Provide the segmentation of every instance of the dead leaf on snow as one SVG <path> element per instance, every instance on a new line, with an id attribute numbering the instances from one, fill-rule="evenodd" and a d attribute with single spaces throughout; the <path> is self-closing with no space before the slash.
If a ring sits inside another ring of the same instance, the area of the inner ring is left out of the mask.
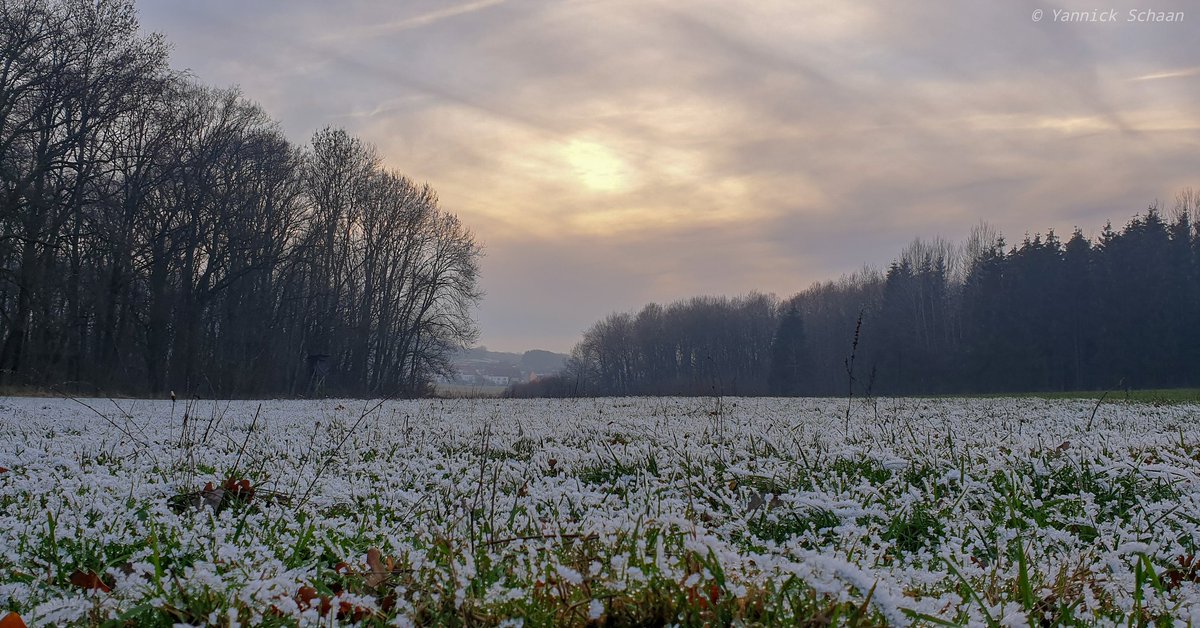
<path id="1" fill-rule="evenodd" d="M 371 588 L 375 588 L 383 584 L 390 576 L 394 567 L 394 560 L 390 557 L 384 560 L 378 548 L 370 548 L 367 553 L 367 565 L 372 570 L 364 575 L 364 583 Z"/>
<path id="2" fill-rule="evenodd" d="M 111 587 L 104 582 L 96 572 L 77 570 L 70 575 L 70 582 L 77 587 L 87 590 L 95 590 L 107 593 L 111 591 Z"/>
<path id="3" fill-rule="evenodd" d="M 206 507 L 211 508 L 214 512 L 218 512 L 236 503 L 243 504 L 250 503 L 255 497 L 258 492 L 248 479 L 239 479 L 232 477 L 216 486 L 211 482 L 207 482 L 201 490 L 189 493 L 184 493 L 171 498 L 171 505 L 176 511 L 181 512 L 187 510 L 201 510 Z M 286 496 L 268 491 L 265 496 L 272 502 L 286 502 Z"/>
<path id="4" fill-rule="evenodd" d="M 334 596 L 322 595 L 314 588 L 310 586 L 303 586 L 298 591 L 294 599 L 301 611 L 315 607 L 322 618 L 332 616 L 337 619 L 359 623 L 375 615 L 373 610 L 352 603 L 339 594 Z M 276 606 L 272 605 L 271 610 L 273 614 L 283 616 Z M 336 614 L 335 612 L 334 602 L 336 605 Z"/>
<path id="5" fill-rule="evenodd" d="M 222 487 L 225 491 L 229 492 L 232 497 L 247 502 L 251 501 L 255 494 L 255 490 L 248 479 L 236 479 L 231 477 L 224 482 Z"/>

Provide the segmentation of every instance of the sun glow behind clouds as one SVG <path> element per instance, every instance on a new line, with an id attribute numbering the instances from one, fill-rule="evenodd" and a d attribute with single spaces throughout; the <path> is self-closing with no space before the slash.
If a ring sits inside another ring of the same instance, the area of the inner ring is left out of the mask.
<path id="1" fill-rule="evenodd" d="M 570 141 L 563 150 L 563 156 L 577 178 L 587 189 L 598 192 L 618 192 L 627 190 L 632 187 L 633 172 L 626 161 L 605 145 L 594 141 L 576 139 Z"/>

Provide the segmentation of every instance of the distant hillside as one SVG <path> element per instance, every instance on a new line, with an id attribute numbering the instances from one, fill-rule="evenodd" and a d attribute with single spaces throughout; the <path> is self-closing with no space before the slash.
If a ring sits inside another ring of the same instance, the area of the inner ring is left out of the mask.
<path id="1" fill-rule="evenodd" d="M 520 365 L 523 370 L 543 375 L 561 372 L 565 368 L 569 355 L 540 350 L 528 350 L 520 357 Z"/>
<path id="2" fill-rule="evenodd" d="M 558 373 L 564 369 L 569 356 L 544 350 L 530 350 L 522 354 L 507 352 L 493 352 L 481 346 L 459 352 L 451 359 L 457 376 L 449 383 L 501 386 L 530 380 Z"/>
<path id="3" fill-rule="evenodd" d="M 519 364 L 522 354 L 506 352 L 497 352 L 489 351 L 485 346 L 481 346 L 459 351 L 453 359 L 456 361 L 463 360 L 477 360 L 506 363 L 515 364 Z"/>

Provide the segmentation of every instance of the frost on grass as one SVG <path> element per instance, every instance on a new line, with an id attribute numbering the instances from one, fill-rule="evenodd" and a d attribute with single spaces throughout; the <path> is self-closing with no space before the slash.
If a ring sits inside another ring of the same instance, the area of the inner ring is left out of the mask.
<path id="1" fill-rule="evenodd" d="M 18 612 L 30 625 L 95 624 L 111 620 L 156 624 L 474 623 L 488 625 L 838 622 L 1027 625 L 1031 622 L 1200 621 L 1200 430 L 1196 407 L 1108 404 L 1093 416 L 1090 402 L 1025 400 L 877 400 L 857 405 L 847 421 L 844 400 L 668 399 L 552 401 L 274 402 L 90 402 L 105 418 L 71 401 L 0 399 L 0 598 L 0 608 Z"/>

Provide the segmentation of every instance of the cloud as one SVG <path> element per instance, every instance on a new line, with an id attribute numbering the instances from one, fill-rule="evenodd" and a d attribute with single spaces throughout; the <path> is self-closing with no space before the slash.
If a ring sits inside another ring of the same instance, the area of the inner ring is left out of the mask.
<path id="1" fill-rule="evenodd" d="M 477 1 L 437 9 L 409 17 L 405 17 L 391 22 L 354 29 L 348 32 L 344 31 L 326 37 L 332 39 L 342 39 L 368 37 L 378 37 L 384 35 L 392 35 L 407 30 L 428 26 L 437 22 L 490 8 L 504 2 L 504 0 L 479 0 Z"/>
<path id="2" fill-rule="evenodd" d="M 1160 80 L 1166 79 L 1187 78 L 1200 76 L 1200 66 L 1189 68 L 1156 72 L 1135 77 L 1131 80 L 1139 81 Z"/>
<path id="3" fill-rule="evenodd" d="M 1099 229 L 1106 220 L 1121 221 L 1194 181 L 1200 154 L 1200 71 L 1194 65 L 1194 24 L 1064 24 L 1030 19 L 1037 2 L 951 3 L 945 1 L 826 3 L 785 0 L 610 0 L 431 2 L 392 3 L 365 0 L 337 3 L 215 0 L 204 3 L 152 3 L 142 6 L 143 22 L 175 42 L 175 60 L 211 83 L 238 83 L 276 115 L 298 142 L 326 123 L 340 124 L 378 144 L 389 165 L 437 187 L 445 207 L 460 214 L 488 247 L 483 279 L 488 296 L 479 313 L 485 345 L 504 349 L 568 349 L 583 328 L 607 312 L 704 293 L 776 292 L 782 296 L 866 264 L 886 265 L 913 236 L 963 237 L 981 219 L 997 225 L 1014 241 L 1027 231 Z M 1164 0 L 1162 10 L 1184 10 L 1185 0 Z M 1082 0 L 1064 0 L 1063 9 L 1084 9 Z"/>

